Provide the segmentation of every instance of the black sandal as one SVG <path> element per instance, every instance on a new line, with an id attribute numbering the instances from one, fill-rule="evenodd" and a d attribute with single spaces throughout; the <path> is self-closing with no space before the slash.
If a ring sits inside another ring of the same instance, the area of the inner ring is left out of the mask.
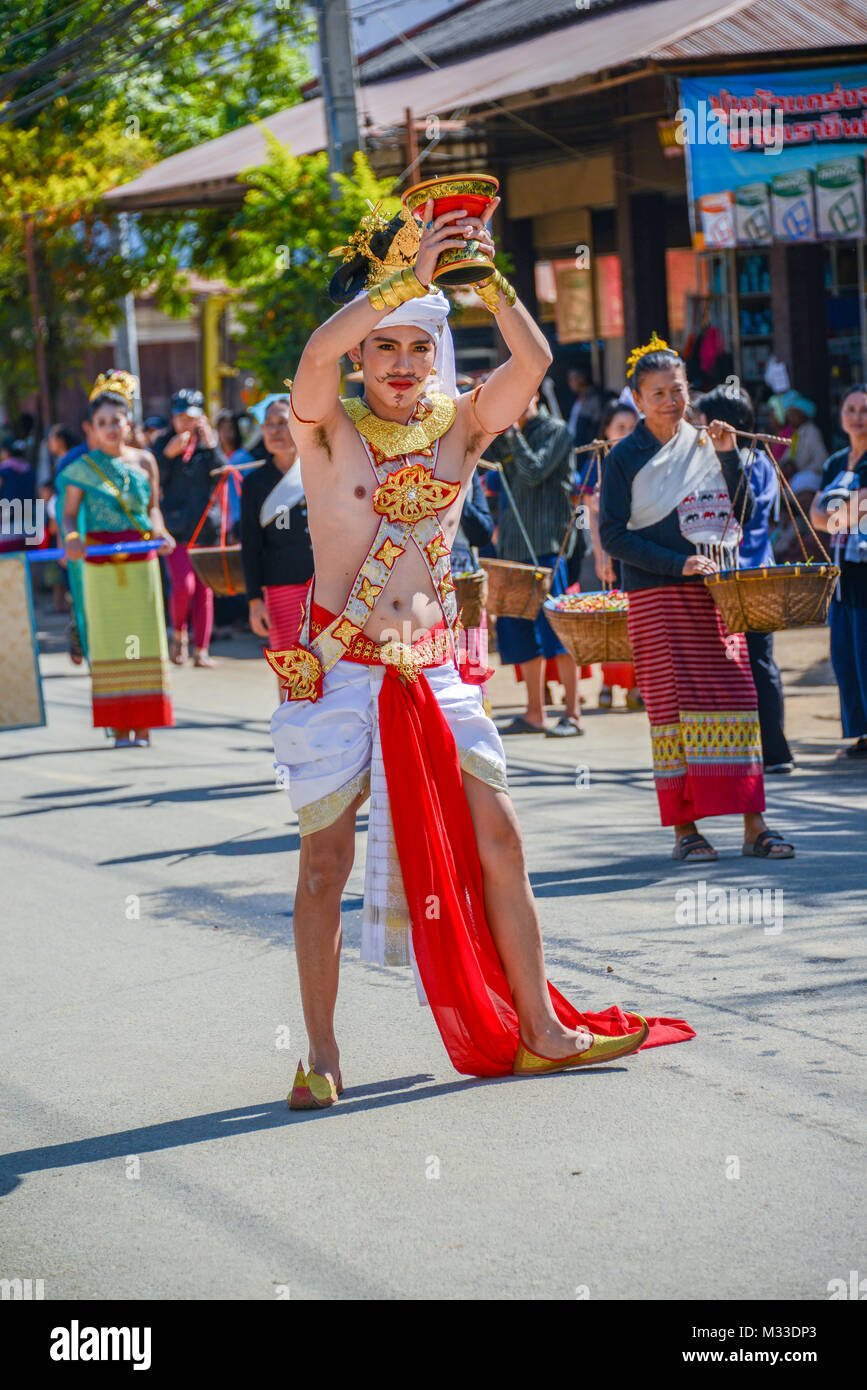
<path id="1" fill-rule="evenodd" d="M 695 832 L 678 840 L 672 851 L 672 859 L 689 862 L 712 862 L 718 859 L 717 853 L 702 834 Z M 694 852 L 701 849 L 711 850 L 711 854 L 698 854 Z"/>
<path id="2" fill-rule="evenodd" d="M 523 716 L 519 715 L 514 718 L 509 724 L 499 729 L 500 736 L 524 734 L 545 734 L 547 726 L 537 726 L 531 723 Z"/>
<path id="3" fill-rule="evenodd" d="M 753 842 L 744 844 L 742 848 L 742 855 L 749 857 L 756 857 L 764 859 L 787 859 L 795 857 L 795 852 L 792 844 L 785 841 L 782 835 L 775 831 L 763 829 Z M 778 844 L 788 852 L 774 853 L 772 848 Z"/>

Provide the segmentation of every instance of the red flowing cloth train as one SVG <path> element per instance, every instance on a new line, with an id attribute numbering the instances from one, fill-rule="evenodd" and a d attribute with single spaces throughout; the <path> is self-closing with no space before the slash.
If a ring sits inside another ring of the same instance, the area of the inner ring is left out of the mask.
<path id="1" fill-rule="evenodd" d="M 395 838 L 411 918 L 416 961 L 433 1014 L 452 1063 L 458 1072 L 482 1077 L 511 1073 L 519 1040 L 519 1026 L 509 986 L 485 916 L 482 874 L 472 819 L 464 791 L 455 741 L 431 688 L 422 673 L 416 683 L 405 683 L 394 666 L 387 666 L 379 697 L 380 734 Z M 606 1037 L 638 1031 L 639 1024 L 615 1005 L 600 1013 L 579 1013 L 549 982 L 548 987 L 556 1014 L 569 1029 L 583 1026 Z M 688 1040 L 696 1034 L 683 1020 L 649 1018 L 650 1032 L 644 1048 Z"/>

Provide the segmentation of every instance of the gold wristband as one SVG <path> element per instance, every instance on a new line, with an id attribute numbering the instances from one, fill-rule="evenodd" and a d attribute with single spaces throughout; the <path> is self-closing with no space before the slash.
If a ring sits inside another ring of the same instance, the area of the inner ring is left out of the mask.
<path id="1" fill-rule="evenodd" d="M 76 530 L 72 530 L 64 534 L 64 543 L 72 539 L 80 540 L 81 538 L 80 533 Z"/>
<path id="2" fill-rule="evenodd" d="M 429 289 L 420 282 L 412 267 L 408 267 L 392 275 L 373 287 L 368 292 L 368 298 L 373 308 L 379 312 L 396 308 L 402 303 L 415 298 L 419 298 L 428 294 Z"/>
<path id="3" fill-rule="evenodd" d="M 502 294 L 509 306 L 513 306 L 517 298 L 517 293 L 512 285 L 495 269 L 492 275 L 484 281 L 474 286 L 478 296 L 489 310 L 496 315 L 500 309 L 500 295 Z"/>

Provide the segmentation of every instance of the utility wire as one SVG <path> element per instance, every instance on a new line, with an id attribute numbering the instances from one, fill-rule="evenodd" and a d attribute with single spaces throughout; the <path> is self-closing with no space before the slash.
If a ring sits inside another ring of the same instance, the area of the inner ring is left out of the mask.
<path id="1" fill-rule="evenodd" d="M 10 37 L 6 46 L 0 52 L 6 52 L 11 47 L 25 39 L 31 37 L 56 23 L 73 12 L 84 9 L 90 0 L 75 0 L 77 1 L 64 9 L 46 17 L 30 28 Z"/>
<path id="2" fill-rule="evenodd" d="M 96 44 L 121 28 L 135 10 L 147 5 L 148 0 L 129 0 L 128 4 L 104 22 L 90 27 L 87 32 L 68 40 L 46 54 L 0 77 L 0 97 L 20 86 L 30 78 L 44 71 L 53 69 L 83 48 Z"/>
<path id="3" fill-rule="evenodd" d="M 54 101 L 58 95 L 68 96 L 97 78 L 120 75 L 129 69 L 131 60 L 139 53 L 147 48 L 153 57 L 160 50 L 183 36 L 188 43 L 221 21 L 223 17 L 222 11 L 233 4 L 235 0 L 222 0 L 216 5 L 205 5 L 179 27 L 167 31 L 160 37 L 147 39 L 113 59 L 102 67 L 86 71 L 79 80 L 70 82 L 68 76 L 61 77 L 16 102 L 12 102 L 0 111 L 0 124 L 13 119 L 22 119 L 32 115 Z M 211 16 L 209 21 L 188 33 L 189 26 L 209 12 Z"/>
<path id="4" fill-rule="evenodd" d="M 515 124 L 543 137 L 547 141 L 574 157 L 586 158 L 586 152 L 562 140 L 503 104 L 494 100 L 485 100 L 484 106 L 500 113 Z M 432 71 L 441 71 L 441 66 L 425 54 L 383 14 L 384 19 L 398 40 L 406 47 Z M 441 137 L 437 136 L 420 152 L 416 161 L 397 176 L 396 183 L 400 183 L 411 169 L 418 168 L 439 142 Z M 639 187 L 656 188 L 656 183 L 615 169 L 614 176 Z M 456 108 L 448 119 L 455 119 L 458 112 L 467 108 Z"/>

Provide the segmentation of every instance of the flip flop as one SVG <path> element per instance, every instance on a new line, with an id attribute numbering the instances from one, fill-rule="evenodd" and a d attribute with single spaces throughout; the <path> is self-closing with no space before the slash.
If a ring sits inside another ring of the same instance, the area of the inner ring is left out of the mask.
<path id="1" fill-rule="evenodd" d="M 794 847 L 790 843 L 785 841 L 782 835 L 775 831 L 765 829 L 759 833 L 755 841 L 743 845 L 741 854 L 747 857 L 756 857 L 764 859 L 787 859 L 795 857 Z M 789 853 L 772 853 L 773 844 L 781 844 Z"/>
<path id="2" fill-rule="evenodd" d="M 564 715 L 558 721 L 555 725 L 544 730 L 546 737 L 560 738 L 584 735 L 585 730 L 581 727 L 576 726 L 568 717 Z"/>
<path id="3" fill-rule="evenodd" d="M 545 734 L 546 728 L 537 726 L 529 722 L 522 716 L 516 716 L 509 724 L 499 730 L 501 736 L 532 733 L 533 734 Z"/>
<path id="4" fill-rule="evenodd" d="M 716 861 L 719 856 L 703 835 L 697 832 L 681 838 L 676 844 L 672 851 L 672 859 L 682 861 L 695 863 L 699 862 L 704 863 Z M 712 850 L 711 854 L 698 855 L 694 852 L 700 849 Z"/>
<path id="5" fill-rule="evenodd" d="M 853 744 L 841 751 L 837 756 L 853 759 L 867 758 L 867 738 L 862 736 Z"/>

